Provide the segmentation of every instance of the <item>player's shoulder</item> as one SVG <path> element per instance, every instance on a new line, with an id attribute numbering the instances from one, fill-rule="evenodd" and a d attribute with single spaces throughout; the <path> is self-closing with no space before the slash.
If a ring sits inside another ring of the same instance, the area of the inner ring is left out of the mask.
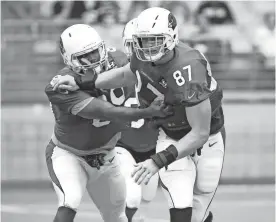
<path id="1" fill-rule="evenodd" d="M 174 67 L 177 68 L 181 68 L 187 66 L 195 67 L 198 66 L 205 66 L 207 62 L 207 61 L 203 54 L 198 51 L 198 50 L 191 47 L 181 42 L 175 47 L 176 58 L 175 56 L 175 63 Z"/>
<path id="2" fill-rule="evenodd" d="M 48 93 L 52 93 L 53 89 L 54 82 L 60 77 L 58 76 L 62 76 L 70 74 L 74 74 L 74 72 L 68 67 L 66 66 L 64 67 L 57 72 L 55 76 L 53 76 L 53 77 L 47 85 L 46 84 L 45 90 L 46 94 Z"/>
<path id="3" fill-rule="evenodd" d="M 111 48 L 107 48 L 108 57 L 109 61 L 110 62 L 112 63 L 113 62 L 115 66 L 120 67 L 121 67 L 127 64 L 128 63 L 128 59 L 125 53 L 120 50 L 118 50 L 115 48 L 109 47 Z"/>
<path id="4" fill-rule="evenodd" d="M 77 77 L 78 76 L 73 70 L 68 67 L 63 67 L 65 68 L 60 69 L 56 74 L 50 81 L 46 86 L 44 90 L 44 91 L 48 97 L 50 101 L 54 99 L 56 101 L 60 101 L 65 99 L 66 95 L 68 95 L 70 92 L 66 90 L 61 90 L 55 91 L 54 92 L 53 87 L 54 86 L 56 79 L 57 81 L 60 76 L 69 75 Z"/>
<path id="5" fill-rule="evenodd" d="M 183 104 L 187 105 L 187 106 L 196 104 L 202 101 L 207 98 L 211 95 L 212 91 L 209 87 L 212 80 L 210 67 L 207 61 L 204 57 L 199 51 L 188 46 L 184 44 L 180 43 L 175 49 L 176 56 L 175 54 L 174 62 L 171 66 L 167 74 L 166 79 L 168 84 L 175 94 L 174 96 Z"/>
<path id="6" fill-rule="evenodd" d="M 192 79 L 194 81 L 205 82 L 207 74 L 212 71 L 211 70 L 209 64 L 202 53 L 201 53 L 197 50 L 186 45 L 180 42 L 175 48 L 175 55 L 172 61 L 173 62 L 168 63 L 166 70 L 168 70 L 166 77 L 168 80 L 173 79 L 172 81 L 177 80 L 178 85 L 182 85 L 191 83 Z"/>
<path id="7" fill-rule="evenodd" d="M 69 94 L 69 91 L 59 91 L 61 90 L 57 91 L 54 91 L 53 88 L 53 84 L 49 83 L 46 86 L 44 91 L 48 98 L 50 102 L 54 103 L 58 103 L 66 99 L 68 94 Z"/>

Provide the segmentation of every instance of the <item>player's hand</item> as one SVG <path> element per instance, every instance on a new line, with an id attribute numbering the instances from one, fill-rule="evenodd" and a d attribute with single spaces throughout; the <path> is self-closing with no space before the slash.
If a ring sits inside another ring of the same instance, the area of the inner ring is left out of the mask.
<path id="1" fill-rule="evenodd" d="M 148 159 L 144 161 L 134 165 L 134 169 L 131 175 L 131 176 L 135 178 L 135 182 L 140 185 L 142 182 L 146 185 L 147 185 L 151 177 L 156 174 L 159 170 L 158 166 L 156 165 L 152 159 Z"/>
<path id="2" fill-rule="evenodd" d="M 150 105 L 148 108 L 150 112 L 153 115 L 151 116 L 160 117 L 165 117 L 173 114 L 173 111 L 171 106 L 165 105 L 163 100 L 154 100 Z"/>
<path id="3" fill-rule="evenodd" d="M 52 85 L 54 91 L 61 90 L 75 91 L 79 89 L 79 86 L 77 85 L 73 76 L 68 75 L 60 76 L 62 75 L 57 75 L 52 79 L 50 84 Z"/>
<path id="4" fill-rule="evenodd" d="M 164 117 L 163 118 L 157 117 L 149 118 L 145 120 L 145 125 L 146 125 L 150 128 L 156 129 L 163 125 L 163 124 L 167 124 L 171 118 L 171 114 L 170 116 Z"/>

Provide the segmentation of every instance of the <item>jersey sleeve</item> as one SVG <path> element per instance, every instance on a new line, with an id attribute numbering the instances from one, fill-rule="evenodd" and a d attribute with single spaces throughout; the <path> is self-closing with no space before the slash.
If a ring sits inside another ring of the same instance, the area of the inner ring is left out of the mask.
<path id="1" fill-rule="evenodd" d="M 192 106 L 196 105 L 210 97 L 212 90 L 210 89 L 211 79 L 212 77 L 209 75 L 207 67 L 207 62 L 203 60 L 195 59 L 184 65 L 177 67 L 174 72 L 173 71 L 171 77 L 168 82 L 168 83 L 173 90 L 175 99 L 177 102 L 186 106 Z"/>
<path id="2" fill-rule="evenodd" d="M 53 104 L 57 105 L 60 109 L 68 113 L 71 113 L 73 107 L 79 103 L 90 98 L 94 98 L 87 93 L 83 91 L 78 90 L 73 92 L 65 91 L 61 92 L 53 91 L 51 84 L 48 84 L 45 89 L 45 92 L 47 96 L 49 101 Z"/>

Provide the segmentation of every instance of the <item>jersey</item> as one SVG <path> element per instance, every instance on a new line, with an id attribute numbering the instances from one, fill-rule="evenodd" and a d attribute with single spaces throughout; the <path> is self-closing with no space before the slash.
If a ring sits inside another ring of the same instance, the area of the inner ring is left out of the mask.
<path id="1" fill-rule="evenodd" d="M 121 138 L 116 145 L 131 151 L 135 151 L 137 153 L 141 152 L 146 152 L 150 151 L 155 150 L 157 138 L 158 138 L 158 132 L 157 128 L 154 128 L 146 123 L 147 120 L 141 119 L 132 123 L 133 127 L 125 129 L 121 132 Z M 136 94 L 134 89 L 130 88 L 117 88 L 119 89 L 105 90 L 106 93 L 111 95 L 111 99 L 112 103 L 116 106 L 137 107 L 140 105 Z M 111 49 L 109 49 L 109 64 L 115 64 L 122 60 L 126 63 L 125 58 L 125 54 L 119 51 L 121 53 L 117 53 Z M 114 65 L 110 68 L 116 67 Z"/>
<path id="2" fill-rule="evenodd" d="M 116 123 L 108 121 L 104 121 L 96 119 L 86 119 L 72 113 L 72 109 L 78 104 L 80 104 L 84 101 L 88 101 L 94 97 L 103 99 L 116 105 L 121 102 L 113 96 L 113 90 L 107 91 L 102 91 L 94 89 L 90 91 L 83 91 L 79 90 L 72 92 L 67 91 L 57 92 L 52 90 L 52 87 L 49 83 L 44 90 L 50 102 L 55 118 L 54 137 L 61 143 L 69 147 L 79 151 L 85 151 L 80 153 L 82 153 L 105 146 L 111 139 L 116 140 L 114 146 L 119 138 L 119 132 L 124 128 L 123 124 Z M 108 69 L 110 69 L 123 66 L 128 62 L 127 57 L 121 52 L 112 50 L 114 51 L 108 52 Z M 58 74 L 63 75 L 69 74 L 81 78 L 81 76 L 75 74 L 72 70 L 65 66 Z"/>
<path id="3" fill-rule="evenodd" d="M 147 120 L 141 119 L 139 120 L 134 122 L 133 120 L 132 125 L 133 126 L 122 131 L 121 138 L 118 142 L 117 145 L 131 151 L 133 151 L 137 153 L 144 153 L 153 150 L 155 150 L 157 138 L 158 138 L 158 129 L 151 126 L 151 125 L 147 124 Z M 122 104 L 126 107 L 131 107 L 135 108 L 140 106 L 137 96 L 134 89 L 128 88 L 123 88 L 124 91 L 126 99 L 124 103 Z M 123 89 L 116 89 L 118 91 Z"/>
<path id="4" fill-rule="evenodd" d="M 172 105 L 174 108 L 174 115 L 161 121 L 160 126 L 169 137 L 178 140 L 185 136 L 191 129 L 186 116 L 186 107 L 188 107 L 196 105 L 208 98 L 210 99 L 212 111 L 210 134 L 214 134 L 220 130 L 224 124 L 224 120 L 223 111 L 221 105 L 221 101 L 223 96 L 222 91 L 215 79 L 212 76 L 210 65 L 204 55 L 198 51 L 185 45 L 180 42 L 174 49 L 174 58 L 165 64 L 160 65 L 156 65 L 151 62 L 143 62 L 137 59 L 137 58 L 134 52 L 130 62 L 130 67 L 133 73 L 135 73 L 137 78 L 136 90 L 138 93 L 138 97 L 141 103 L 147 106 L 154 100 L 158 98 L 164 100 L 166 104 Z"/>

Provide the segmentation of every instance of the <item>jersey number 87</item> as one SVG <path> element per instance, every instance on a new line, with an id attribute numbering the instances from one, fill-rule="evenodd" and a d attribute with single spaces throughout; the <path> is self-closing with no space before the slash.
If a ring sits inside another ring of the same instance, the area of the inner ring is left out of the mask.
<path id="1" fill-rule="evenodd" d="M 173 77 L 175 80 L 177 85 L 180 86 L 184 85 L 185 84 L 185 80 L 182 74 L 179 70 L 177 70 L 173 73 Z M 187 70 L 188 72 L 188 79 L 190 82 L 192 78 L 191 75 L 191 65 L 186 65 L 188 66 L 183 67 L 183 70 Z"/>

